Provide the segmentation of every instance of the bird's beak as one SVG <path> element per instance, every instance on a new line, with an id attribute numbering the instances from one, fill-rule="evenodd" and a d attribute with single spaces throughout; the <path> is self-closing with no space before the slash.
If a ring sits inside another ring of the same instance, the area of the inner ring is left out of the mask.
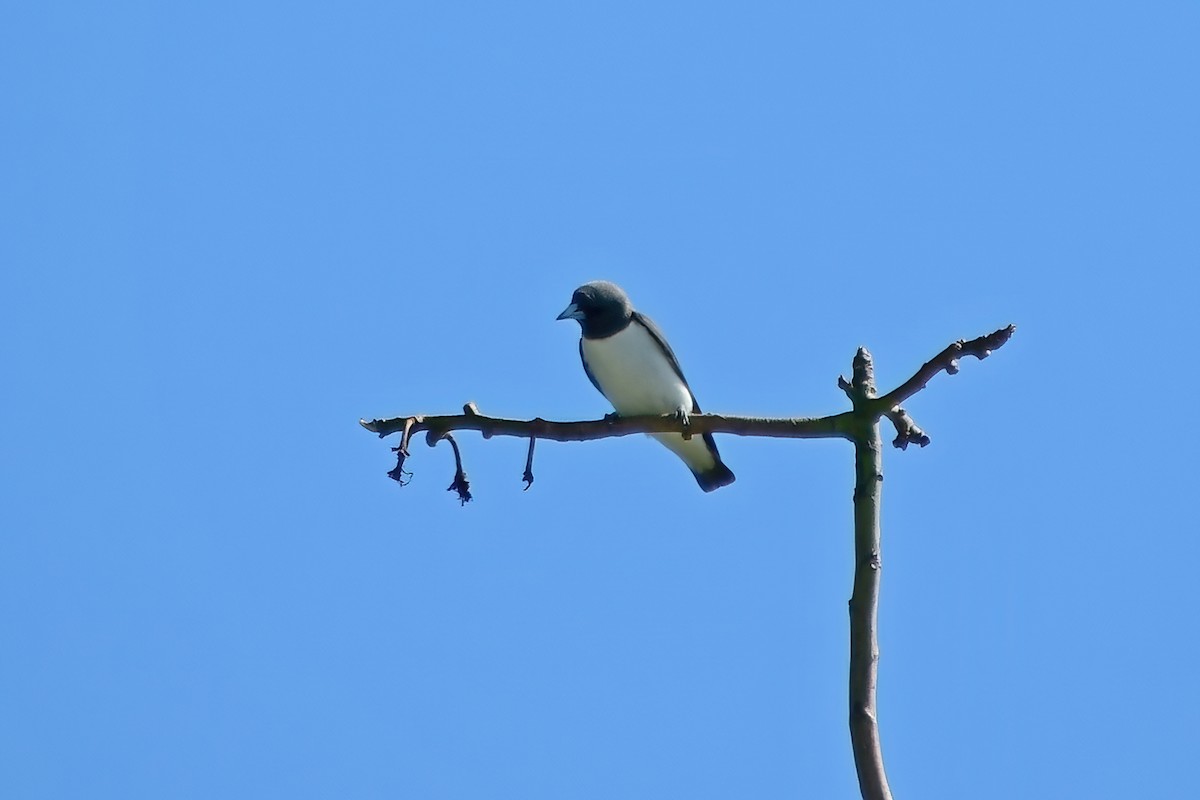
<path id="1" fill-rule="evenodd" d="M 568 319 L 581 320 L 585 317 L 583 313 L 576 304 L 572 302 L 558 315 L 557 320 L 566 320 Z"/>

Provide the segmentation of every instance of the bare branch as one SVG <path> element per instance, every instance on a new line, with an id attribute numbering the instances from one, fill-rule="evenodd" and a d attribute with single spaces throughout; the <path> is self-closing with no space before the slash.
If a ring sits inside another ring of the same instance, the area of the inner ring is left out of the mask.
<path id="1" fill-rule="evenodd" d="M 614 415 L 598 420 L 576 421 L 551 421 L 540 418 L 525 420 L 484 416 L 476 411 L 455 415 L 423 415 L 359 421 L 362 427 L 383 437 L 401 431 L 409 425 L 413 434 L 421 432 L 480 431 L 486 439 L 496 435 L 543 439 L 563 442 L 586 441 L 643 433 L 685 433 L 684 421 L 675 414 L 621 417 Z M 693 435 L 713 433 L 784 438 L 852 438 L 852 412 L 817 418 L 772 418 L 703 414 L 691 414 L 685 427 Z"/>
<path id="2" fill-rule="evenodd" d="M 876 394 L 871 353 L 860 347 L 853 361 L 853 376 L 848 391 L 857 409 L 863 409 L 860 419 L 861 433 L 854 439 L 856 472 L 854 499 L 855 545 L 855 569 L 853 591 L 849 602 L 850 638 L 849 721 L 853 753 L 863 800 L 892 800 L 884 767 L 877 718 L 876 694 L 878 659 L 877 616 L 881 567 L 880 506 L 882 475 L 882 448 L 878 416 L 869 413 L 870 401 Z"/>
<path id="3" fill-rule="evenodd" d="M 968 341 L 960 340 L 950 345 L 932 359 L 924 364 L 913 376 L 898 387 L 875 401 L 881 415 L 887 413 L 924 388 L 931 379 L 943 370 L 952 375 L 957 373 L 959 369 L 958 359 L 962 356 L 969 355 L 981 360 L 989 356 L 992 352 L 1007 343 L 1015 331 L 1015 325 L 1010 325 L 987 335 Z"/>

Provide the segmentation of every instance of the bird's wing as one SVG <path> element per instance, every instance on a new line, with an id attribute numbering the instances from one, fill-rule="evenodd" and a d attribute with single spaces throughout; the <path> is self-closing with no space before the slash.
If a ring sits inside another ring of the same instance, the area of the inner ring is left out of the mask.
<path id="1" fill-rule="evenodd" d="M 691 390 L 675 355 L 658 326 L 648 317 L 635 310 L 632 314 L 633 321 L 642 325 L 662 349 L 667 357 L 670 364 L 674 371 L 687 388 L 693 404 L 691 413 L 702 413 L 694 395 Z"/>

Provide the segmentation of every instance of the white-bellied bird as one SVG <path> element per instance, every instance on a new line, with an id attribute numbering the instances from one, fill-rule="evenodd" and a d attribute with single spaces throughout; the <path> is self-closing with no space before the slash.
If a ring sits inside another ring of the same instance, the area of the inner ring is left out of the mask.
<path id="1" fill-rule="evenodd" d="M 557 320 L 574 319 L 580 323 L 582 333 L 579 348 L 585 372 L 592 383 L 612 404 L 617 414 L 626 416 L 676 414 L 685 421 L 690 414 L 701 411 L 673 352 L 659 328 L 646 316 L 633 309 L 628 297 L 620 287 L 608 281 L 593 281 L 576 289 L 567 308 L 558 316 Z M 722 461 L 712 435 L 707 433 L 687 439 L 676 433 L 650 434 L 681 458 L 692 472 L 701 488 L 707 493 L 734 482 L 735 476 Z"/>

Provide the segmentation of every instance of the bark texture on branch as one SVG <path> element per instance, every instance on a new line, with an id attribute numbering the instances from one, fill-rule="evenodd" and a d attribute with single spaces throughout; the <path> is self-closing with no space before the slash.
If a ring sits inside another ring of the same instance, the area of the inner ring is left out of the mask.
<path id="1" fill-rule="evenodd" d="M 500 436 L 543 439 L 564 442 L 586 441 L 646 433 L 689 433 L 696 435 L 711 433 L 784 438 L 850 438 L 850 413 L 817 418 L 769 418 L 697 413 L 689 415 L 686 425 L 675 415 L 647 415 L 623 417 L 612 415 L 603 419 L 576 421 L 554 421 L 537 418 L 523 420 L 485 416 L 475 411 L 457 415 L 423 415 L 359 421 L 362 427 L 382 437 L 404 431 L 406 423 L 411 422 L 410 433 L 456 431 L 465 430 L 481 432 L 485 438 Z"/>
<path id="2" fill-rule="evenodd" d="M 854 525 L 855 563 L 853 590 L 849 604 L 850 626 L 849 722 L 852 745 L 861 794 L 864 800 L 891 800 L 892 796 L 884 768 L 876 708 L 877 673 L 879 657 L 877 625 L 881 570 L 880 503 L 883 477 L 881 464 L 882 446 L 879 417 L 871 410 L 876 393 L 871 354 L 864 348 L 860 348 L 853 362 L 853 380 L 843 387 L 854 405 L 860 426 L 854 439 L 855 455 Z"/>
<path id="3" fill-rule="evenodd" d="M 614 414 L 599 420 L 561 422 L 542 419 L 522 420 L 484 416 L 473 403 L 467 403 L 461 415 L 423 415 L 359 421 L 362 427 L 383 437 L 401 432 L 400 445 L 392 449 L 397 453 L 397 465 L 387 474 L 402 485 L 407 483 L 412 473 L 403 467 L 410 454 L 408 448 L 412 435 L 424 432 L 431 447 L 444 438 L 451 440 L 456 460 L 456 474 L 452 489 L 466 486 L 460 450 L 449 434 L 454 431 L 479 431 L 486 438 L 505 436 L 528 438 L 530 443 L 522 479 L 528 488 L 533 484 L 533 457 L 537 438 L 563 442 L 585 441 L 643 433 L 676 432 L 689 436 L 713 433 L 786 438 L 851 438 L 853 419 L 850 412 L 819 418 L 765 418 L 692 413 L 685 422 L 676 415 L 619 417 Z M 464 503 L 472 498 L 466 489 L 458 493 Z"/>

